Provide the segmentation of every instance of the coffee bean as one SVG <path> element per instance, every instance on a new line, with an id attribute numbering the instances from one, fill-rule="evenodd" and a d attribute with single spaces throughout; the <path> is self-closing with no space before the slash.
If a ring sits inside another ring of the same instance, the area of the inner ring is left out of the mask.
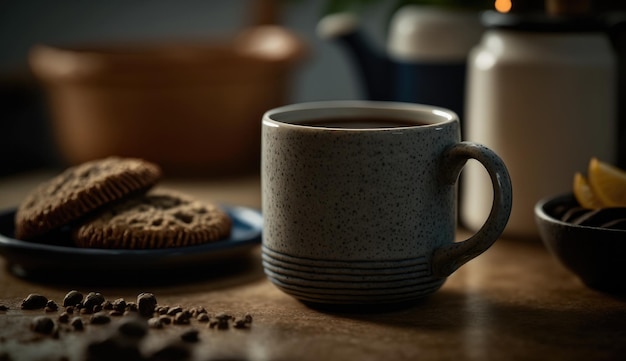
<path id="1" fill-rule="evenodd" d="M 69 321 L 69 314 L 66 312 L 64 312 L 59 315 L 58 320 L 61 323 L 68 323 Z"/>
<path id="2" fill-rule="evenodd" d="M 0 311 L 5 311 L 9 310 L 9 307 L 4 305 L 0 305 Z"/>
<path id="3" fill-rule="evenodd" d="M 199 340 L 199 331 L 195 329 L 191 329 L 182 333 L 180 337 L 183 341 L 188 342 L 198 342 Z"/>
<path id="4" fill-rule="evenodd" d="M 117 310 L 113 310 L 109 312 L 109 315 L 115 317 L 119 317 L 124 315 L 124 313 Z"/>
<path id="5" fill-rule="evenodd" d="M 252 323 L 253 319 L 251 314 L 247 313 L 244 316 L 244 318 L 245 322 L 250 323 Z"/>
<path id="6" fill-rule="evenodd" d="M 65 307 L 69 306 L 73 306 L 81 303 L 83 299 L 83 294 L 75 290 L 70 290 L 65 296 L 63 302 L 63 306 Z"/>
<path id="7" fill-rule="evenodd" d="M 213 320 L 209 323 L 209 327 L 212 328 L 216 328 L 220 330 L 225 330 L 229 328 L 229 318 L 220 318 L 222 319 L 217 319 Z"/>
<path id="8" fill-rule="evenodd" d="M 245 318 L 238 318 L 234 320 L 233 325 L 234 328 L 241 329 L 249 328 L 250 327 L 250 323 L 245 320 Z"/>
<path id="9" fill-rule="evenodd" d="M 157 304 L 157 300 L 153 293 L 140 293 L 137 298 L 137 303 L 140 315 L 144 317 L 151 317 L 154 313 Z"/>
<path id="10" fill-rule="evenodd" d="M 50 318 L 46 316 L 37 316 L 32 319 L 31 324 L 31 329 L 35 332 L 45 334 L 52 334 L 54 330 L 55 326 L 54 321 Z"/>
<path id="11" fill-rule="evenodd" d="M 189 324 L 190 322 L 191 315 L 187 312 L 178 312 L 174 317 L 173 323 L 179 325 Z"/>
<path id="12" fill-rule="evenodd" d="M 174 344 L 167 345 L 150 356 L 149 360 L 171 361 L 178 360 L 189 360 L 191 356 L 191 352 L 189 348 L 183 345 L 176 343 L 172 343 Z"/>
<path id="13" fill-rule="evenodd" d="M 217 328 L 220 330 L 225 330 L 229 328 L 229 325 L 228 321 L 218 321 Z"/>
<path id="14" fill-rule="evenodd" d="M 125 310 L 127 305 L 124 299 L 122 298 L 118 298 L 112 302 L 112 309 L 121 313 L 123 313 Z"/>
<path id="15" fill-rule="evenodd" d="M 69 306 L 65 307 L 65 312 L 67 312 L 69 314 L 73 314 L 73 313 L 75 309 L 75 307 L 73 306 Z"/>
<path id="16" fill-rule="evenodd" d="M 83 307 L 88 310 L 89 313 L 98 312 L 94 310 L 96 306 L 100 306 L 101 308 L 101 305 L 105 300 L 104 296 L 100 293 L 96 292 L 90 292 L 85 298 L 84 302 L 83 303 Z"/>
<path id="17" fill-rule="evenodd" d="M 137 339 L 143 338 L 147 334 L 148 330 L 148 324 L 145 320 L 139 319 L 134 317 L 122 323 L 118 328 L 119 333 L 125 336 Z"/>
<path id="18" fill-rule="evenodd" d="M 172 321 L 170 317 L 166 315 L 161 315 L 158 317 L 162 324 L 164 325 L 168 325 L 172 323 Z"/>
<path id="19" fill-rule="evenodd" d="M 72 319 L 70 323 L 73 328 L 77 331 L 81 331 L 84 330 L 84 324 L 81 317 L 77 316 L 73 318 Z"/>
<path id="20" fill-rule="evenodd" d="M 130 342 L 122 337 L 118 337 L 117 334 L 103 340 L 98 340 L 88 344 L 86 356 L 87 361 L 93 361 L 126 360 L 143 360 L 139 347 L 135 342 Z"/>
<path id="21" fill-rule="evenodd" d="M 178 313 L 182 312 L 183 310 L 181 306 L 177 306 L 169 308 L 167 315 L 171 316 L 175 316 Z"/>
<path id="22" fill-rule="evenodd" d="M 30 294 L 22 301 L 21 305 L 21 309 L 29 310 L 40 309 L 44 308 L 49 300 L 44 296 L 39 294 Z"/>
<path id="23" fill-rule="evenodd" d="M 45 312 L 56 312 L 58 309 L 58 305 L 52 300 L 48 300 L 45 307 Z"/>
<path id="24" fill-rule="evenodd" d="M 105 310 L 113 310 L 113 306 L 111 302 L 107 300 L 105 300 L 101 305 L 102 309 Z"/>
<path id="25" fill-rule="evenodd" d="M 107 324 L 111 322 L 111 319 L 108 314 L 102 312 L 98 312 L 91 316 L 90 321 L 90 323 L 96 325 L 100 325 Z"/>
<path id="26" fill-rule="evenodd" d="M 226 321 L 230 320 L 232 317 L 231 315 L 223 312 L 221 312 L 217 314 L 216 313 L 215 318 L 221 321 L 225 320 Z"/>
<path id="27" fill-rule="evenodd" d="M 136 303 L 132 302 L 127 302 L 126 305 L 126 311 L 134 312 L 138 311 L 138 307 Z"/>
<path id="28" fill-rule="evenodd" d="M 148 327 L 152 328 L 159 329 L 163 328 L 163 323 L 162 323 L 160 318 L 158 317 L 155 317 L 148 319 Z"/>
<path id="29" fill-rule="evenodd" d="M 199 322 L 208 322 L 210 319 L 209 315 L 205 313 L 200 313 L 202 314 L 198 314 L 197 317 L 196 317 Z"/>
<path id="30" fill-rule="evenodd" d="M 163 315 L 168 313 L 169 307 L 167 306 L 158 306 L 155 311 L 157 313 Z"/>

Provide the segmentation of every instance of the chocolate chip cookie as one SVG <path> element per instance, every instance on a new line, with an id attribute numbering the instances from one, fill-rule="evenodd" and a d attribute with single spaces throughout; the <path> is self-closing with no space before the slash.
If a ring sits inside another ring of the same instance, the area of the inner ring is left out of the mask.
<path id="1" fill-rule="evenodd" d="M 140 159 L 130 158 L 109 157 L 84 163 L 67 169 L 57 176 L 42 184 L 28 195 L 18 208 L 15 218 L 15 237 L 24 240 L 32 239 L 62 227 L 80 219 L 92 212 L 107 205 L 132 195 L 142 193 L 148 190 L 160 180 L 162 173 L 160 167 L 152 163 Z"/>
<path id="2" fill-rule="evenodd" d="M 107 208 L 77 228 L 73 233 L 74 242 L 78 247 L 91 248 L 136 249 L 150 249 L 178 247 L 202 244 L 226 238 L 230 235 L 231 227 L 231 220 L 227 213 L 215 205 L 198 201 L 182 193 L 164 189 L 156 189 L 144 194 L 124 201 Z"/>

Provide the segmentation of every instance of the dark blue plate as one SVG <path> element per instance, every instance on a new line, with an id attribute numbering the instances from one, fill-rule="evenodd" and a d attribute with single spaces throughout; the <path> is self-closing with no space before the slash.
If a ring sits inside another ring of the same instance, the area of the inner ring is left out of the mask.
<path id="1" fill-rule="evenodd" d="M 152 273 L 200 269 L 225 262 L 242 255 L 261 242 L 262 218 L 260 212 L 246 207 L 230 206 L 224 208 L 234 221 L 230 238 L 202 245 L 174 248 L 149 250 L 101 249 L 89 249 L 74 247 L 62 232 L 36 243 L 23 241 L 13 238 L 15 208 L 0 212 L 0 255 L 4 256 L 10 270 L 19 276 L 28 277 L 34 275 L 61 273 L 83 277 L 119 274 L 148 276 Z"/>

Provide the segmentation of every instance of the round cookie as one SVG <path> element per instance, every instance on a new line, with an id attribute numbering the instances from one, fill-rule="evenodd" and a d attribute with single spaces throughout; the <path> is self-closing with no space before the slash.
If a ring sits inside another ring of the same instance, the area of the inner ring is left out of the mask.
<path id="1" fill-rule="evenodd" d="M 103 206 L 122 199 L 136 193 L 145 192 L 159 181 L 162 175 L 161 170 L 157 165 L 140 159 L 130 158 L 109 157 L 84 163 L 67 169 L 57 176 L 42 184 L 29 194 L 19 206 L 15 218 L 15 238 L 26 240 L 34 238 L 69 224 L 79 219 Z"/>
<path id="2" fill-rule="evenodd" d="M 232 225 L 229 215 L 213 204 L 200 202 L 186 195 L 176 192 L 161 189 L 152 191 L 146 194 L 129 199 L 102 210 L 99 214 L 76 229 L 73 233 L 73 239 L 77 246 L 87 248 L 136 249 L 151 249 L 187 246 L 208 243 L 229 237 Z"/>

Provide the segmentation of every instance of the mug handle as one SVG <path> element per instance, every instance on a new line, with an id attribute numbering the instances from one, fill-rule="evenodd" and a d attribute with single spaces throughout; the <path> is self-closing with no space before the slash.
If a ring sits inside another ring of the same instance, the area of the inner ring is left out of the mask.
<path id="1" fill-rule="evenodd" d="M 460 142 L 450 147 L 443 153 L 440 165 L 439 179 L 445 185 L 453 186 L 456 182 L 463 167 L 468 159 L 474 159 L 480 162 L 489 174 L 493 186 L 494 194 L 492 206 L 489 216 L 483 225 L 473 236 L 461 242 L 457 242 L 435 249 L 432 259 L 432 272 L 435 277 L 447 277 L 464 264 L 487 250 L 498 238 L 502 233 L 508 221 L 511 212 L 512 202 L 512 188 L 509 173 L 503 161 L 490 149 L 482 145 L 471 142 Z"/>

